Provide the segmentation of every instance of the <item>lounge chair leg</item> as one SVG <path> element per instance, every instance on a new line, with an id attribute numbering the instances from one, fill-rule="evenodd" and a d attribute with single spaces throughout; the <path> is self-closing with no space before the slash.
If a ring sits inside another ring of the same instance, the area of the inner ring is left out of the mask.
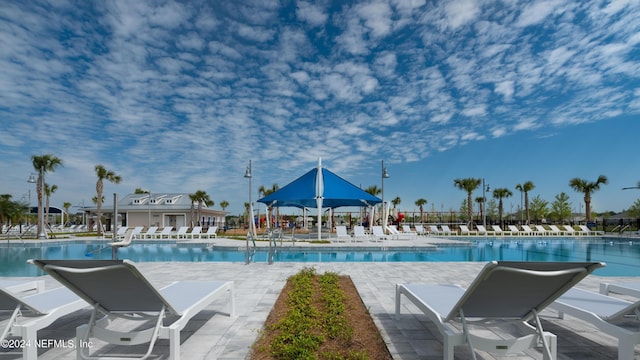
<path id="1" fill-rule="evenodd" d="M 623 360 L 634 359 L 634 354 L 635 340 L 631 338 L 619 337 L 618 342 L 618 360 Z"/>
<path id="2" fill-rule="evenodd" d="M 23 328 L 22 339 L 27 342 L 23 350 L 23 360 L 36 360 L 38 355 L 38 347 L 36 343 L 37 341 L 37 329 L 29 327 L 30 328 L 24 329 Z"/>
<path id="3" fill-rule="evenodd" d="M 176 329 L 171 329 L 169 333 L 169 340 L 170 344 L 169 349 L 169 360 L 180 360 L 180 331 Z"/>

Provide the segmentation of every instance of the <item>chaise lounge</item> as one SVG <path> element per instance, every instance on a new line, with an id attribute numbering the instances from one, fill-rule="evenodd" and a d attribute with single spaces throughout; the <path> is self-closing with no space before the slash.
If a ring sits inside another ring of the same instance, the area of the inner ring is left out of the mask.
<path id="1" fill-rule="evenodd" d="M 180 332 L 187 324 L 190 319 L 208 306 L 220 295 L 229 295 L 229 316 L 235 316 L 235 310 L 232 281 L 178 281 L 158 290 L 138 270 L 132 262 L 125 260 L 28 260 L 59 281 L 91 305 L 93 309 L 89 323 L 77 328 L 77 344 L 89 343 L 94 338 L 115 345 L 130 345 L 149 344 L 147 351 L 141 358 L 147 358 L 152 352 L 157 339 L 169 339 L 169 360 L 180 360 Z M 108 328 L 113 319 L 124 319 L 137 323 L 128 331 Z M 92 357 L 90 347 L 77 347 L 78 358 L 88 359 Z M 140 330 L 140 322 L 148 323 L 151 319 L 155 322 L 154 326 Z"/>
<path id="2" fill-rule="evenodd" d="M 475 358 L 474 348 L 500 355 L 515 353 L 542 345 L 544 359 L 556 359 L 557 347 L 556 335 L 543 331 L 538 314 L 562 294 L 596 269 L 602 267 L 604 263 L 590 262 L 579 263 L 563 262 L 501 262 L 493 261 L 485 266 L 467 289 L 454 285 L 414 284 L 396 284 L 395 315 L 400 320 L 402 294 L 422 311 L 438 328 L 443 337 L 443 360 L 453 360 L 455 346 L 467 344 Z M 507 339 L 488 337 L 486 330 L 499 329 L 508 331 L 513 325 L 517 326 L 524 335 Z M 474 331 L 477 327 L 481 328 L 479 332 Z M 528 322 L 533 320 L 535 327 Z"/>

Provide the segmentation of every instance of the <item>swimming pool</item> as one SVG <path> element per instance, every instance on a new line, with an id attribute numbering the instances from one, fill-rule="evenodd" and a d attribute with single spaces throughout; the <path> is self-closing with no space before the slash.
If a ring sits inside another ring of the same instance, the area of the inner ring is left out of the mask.
<path id="1" fill-rule="evenodd" d="M 441 246 L 432 249 L 420 247 L 379 247 L 340 248 L 327 245 L 311 247 L 278 247 L 274 252 L 274 262 L 479 262 L 487 262 L 493 260 L 524 261 L 602 261 L 607 263 L 607 267 L 596 270 L 595 274 L 605 276 L 640 276 L 640 240 L 601 238 L 586 239 L 560 238 L 478 238 L 465 245 Z M 0 276 L 38 276 L 42 274 L 37 268 L 25 262 L 29 259 L 112 259 L 112 251 L 106 242 L 59 242 L 42 244 L 0 244 Z M 137 262 L 161 262 L 166 261 L 189 262 L 245 262 L 245 251 L 243 247 L 209 247 L 205 244 L 191 244 L 171 242 L 146 242 L 119 249 L 118 258 L 131 260 Z M 258 247 L 252 257 L 252 262 L 265 263 L 268 259 L 268 249 Z"/>

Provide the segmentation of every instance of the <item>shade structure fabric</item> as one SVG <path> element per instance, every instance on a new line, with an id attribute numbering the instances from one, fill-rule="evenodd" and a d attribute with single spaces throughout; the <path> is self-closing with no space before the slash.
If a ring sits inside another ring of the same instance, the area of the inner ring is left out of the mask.
<path id="1" fill-rule="evenodd" d="M 273 193 L 258 200 L 258 202 L 266 204 L 267 206 L 280 207 L 315 208 L 321 207 L 324 208 L 334 208 L 348 206 L 358 207 L 371 206 L 380 203 L 381 199 L 366 192 L 330 171 L 318 166 Z M 318 198 L 322 199 L 321 203 L 317 202 Z M 320 170 L 321 178 L 317 177 Z M 316 191 L 320 192 L 318 195 Z"/>

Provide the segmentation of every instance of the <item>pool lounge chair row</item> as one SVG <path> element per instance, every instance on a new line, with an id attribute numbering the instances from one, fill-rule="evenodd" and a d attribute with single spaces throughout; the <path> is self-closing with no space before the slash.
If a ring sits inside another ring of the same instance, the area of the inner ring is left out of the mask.
<path id="1" fill-rule="evenodd" d="M 218 226 L 210 226 L 204 233 L 201 226 L 196 226 L 189 232 L 190 227 L 186 226 L 180 227 L 175 233 L 172 226 L 165 227 L 160 231 L 158 231 L 159 227 L 155 226 L 148 227 L 147 231 L 143 232 L 144 227 L 138 226 L 133 228 L 125 227 L 120 227 L 117 231 L 117 238 L 124 238 L 127 231 L 132 231 L 133 239 L 208 239 L 217 238 L 217 234 Z"/>
<path id="2" fill-rule="evenodd" d="M 603 231 L 595 231 L 590 229 L 584 225 L 579 225 L 579 231 L 570 225 L 561 225 L 562 229 L 555 225 L 547 225 L 546 227 L 542 225 L 521 225 L 519 229 L 516 225 L 508 225 L 508 229 L 503 230 L 499 225 L 492 225 L 491 231 L 482 225 L 476 225 L 476 230 L 471 230 L 467 225 L 460 225 L 460 230 L 459 235 L 501 236 L 591 236 L 602 235 Z M 458 233 L 452 232 L 447 228 L 448 232 L 442 231 L 438 232 L 437 227 L 431 225 L 432 232 L 441 235 L 458 235 Z"/>
<path id="3" fill-rule="evenodd" d="M 169 339 L 169 359 L 180 360 L 180 333 L 190 319 L 213 303 L 221 295 L 229 296 L 227 316 L 235 317 L 234 287 L 232 281 L 178 281 L 159 289 L 152 285 L 133 263 L 125 260 L 29 260 L 65 286 L 43 291 L 43 280 L 13 284 L 0 281 L 0 311 L 11 313 L 0 338 L 3 345 L 9 336 L 20 338 L 25 346 L 21 348 L 23 360 L 36 360 L 38 355 L 38 343 L 37 332 L 64 316 L 86 308 L 92 309 L 88 323 L 77 328 L 75 342 L 78 359 L 113 358 L 102 354 L 95 358 L 91 346 L 80 346 L 80 344 L 93 344 L 96 339 L 114 345 L 133 345 L 148 344 L 147 352 L 139 358 L 146 358 L 151 354 L 158 339 Z M 129 330 L 124 330 L 120 321 L 117 329 L 110 326 L 115 319 L 124 319 L 129 322 Z M 156 325 L 142 329 L 138 326 L 149 323 Z M 23 296 L 19 291 L 36 291 Z"/>

